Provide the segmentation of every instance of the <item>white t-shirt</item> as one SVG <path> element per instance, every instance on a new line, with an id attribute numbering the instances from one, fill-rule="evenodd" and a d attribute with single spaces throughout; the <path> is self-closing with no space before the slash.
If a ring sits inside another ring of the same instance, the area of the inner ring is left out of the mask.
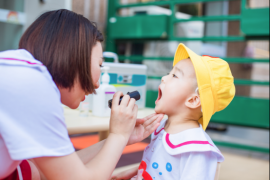
<path id="1" fill-rule="evenodd" d="M 20 162 L 25 159 L 48 156 L 62 156 L 70 154 L 74 152 L 73 146 L 69 138 L 64 118 L 59 91 L 47 69 L 40 61 L 35 60 L 31 54 L 25 50 L 13 50 L 9 51 L 0 52 L 0 179 L 5 177 L 14 171 Z"/>
<path id="2" fill-rule="evenodd" d="M 214 180 L 216 172 L 218 162 L 223 162 L 224 158 L 222 154 L 214 144 L 210 138 L 201 127 L 187 130 L 179 133 L 171 135 L 164 131 L 164 127 L 166 123 L 166 120 L 161 123 L 161 124 L 157 130 L 152 134 L 152 139 L 150 144 L 146 148 L 144 152 L 143 158 L 139 169 L 145 169 L 143 174 L 144 180 Z"/>

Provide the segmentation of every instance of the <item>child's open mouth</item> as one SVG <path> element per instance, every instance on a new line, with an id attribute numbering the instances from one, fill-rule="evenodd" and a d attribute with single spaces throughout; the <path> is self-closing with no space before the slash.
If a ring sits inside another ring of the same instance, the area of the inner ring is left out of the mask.
<path id="1" fill-rule="evenodd" d="M 160 86 L 159 88 L 159 92 L 158 90 L 159 94 L 158 92 L 158 97 L 155 103 L 156 104 L 159 102 L 162 97 L 162 92 Z"/>

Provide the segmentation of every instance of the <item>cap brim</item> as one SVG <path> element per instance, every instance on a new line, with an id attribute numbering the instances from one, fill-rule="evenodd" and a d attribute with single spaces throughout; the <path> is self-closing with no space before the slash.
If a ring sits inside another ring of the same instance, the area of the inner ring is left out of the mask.
<path id="1" fill-rule="evenodd" d="M 210 74 L 209 73 L 208 68 L 205 63 L 202 59 L 203 58 L 192 51 L 183 44 L 180 44 L 178 47 L 177 52 L 176 50 L 173 66 L 174 66 L 180 61 L 185 59 L 190 58 L 193 64 L 196 74 L 199 90 L 201 100 L 201 104 L 203 113 L 203 117 L 199 120 L 199 123 L 202 124 L 204 130 L 206 129 L 215 110 L 214 104 L 214 100 L 212 90 Z"/>

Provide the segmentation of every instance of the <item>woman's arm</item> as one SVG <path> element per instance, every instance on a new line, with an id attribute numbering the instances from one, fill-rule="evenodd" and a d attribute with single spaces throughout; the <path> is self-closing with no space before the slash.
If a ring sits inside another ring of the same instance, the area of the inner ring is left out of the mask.
<path id="1" fill-rule="evenodd" d="M 103 141 L 97 143 L 84 149 L 80 150 L 76 152 L 78 156 L 84 164 L 86 164 L 90 161 L 100 152 L 104 145 L 106 141 L 107 140 L 103 140 Z"/>
<path id="2" fill-rule="evenodd" d="M 137 119 L 135 128 L 134 128 L 127 144 L 129 145 L 134 144 L 143 140 L 151 134 L 152 134 L 155 129 L 159 126 L 160 122 L 163 118 L 164 115 L 162 114 L 153 114 L 141 119 Z M 84 164 L 88 163 L 91 160 L 98 154 L 104 145 L 106 141 L 107 140 L 104 140 L 100 142 L 86 148 L 79 151 L 77 151 L 77 154 Z"/>
<path id="3" fill-rule="evenodd" d="M 70 180 L 78 179 L 82 180 L 86 179 L 93 180 L 105 180 L 109 179 L 112 172 L 118 161 L 127 142 L 127 138 L 126 138 L 121 135 L 114 134 L 110 134 L 104 145 L 99 153 L 89 162 L 85 166 L 76 153 L 61 157 L 48 157 L 36 158 L 35 161 L 40 169 L 46 177 L 47 179 L 54 180 L 63 180 L 61 179 Z"/>
<path id="4" fill-rule="evenodd" d="M 115 180 L 128 180 L 135 176 L 136 174 L 137 176 L 139 166 L 137 167 L 135 167 L 131 169 L 125 171 L 112 176 L 112 178 L 110 179 Z"/>
<path id="5" fill-rule="evenodd" d="M 135 128 L 133 130 L 132 134 L 129 139 L 128 144 L 128 145 L 136 143 L 141 141 L 147 137 L 158 127 L 160 122 L 163 118 L 164 115 L 154 114 L 153 114 L 141 119 L 137 119 Z M 81 150 L 76 152 L 78 156 L 84 164 L 86 164 L 92 160 L 101 150 L 105 144 L 106 140 L 104 140 L 100 142 Z M 41 176 L 41 180 L 46 180 L 45 176 L 43 175 L 42 170 L 41 172 L 39 168 L 39 172 Z M 138 168 L 136 168 L 136 170 L 135 174 L 131 173 L 131 177 L 135 176 Z M 37 165 L 34 159 L 32 161 L 37 167 Z M 125 172 L 127 173 L 131 172 L 130 170 L 129 172 Z"/>
<path id="6" fill-rule="evenodd" d="M 116 93 L 114 97 L 110 125 L 110 133 L 102 148 L 100 150 L 88 163 L 84 164 L 80 159 L 77 153 L 73 153 L 69 155 L 60 157 L 46 157 L 36 158 L 35 161 L 38 167 L 46 177 L 48 179 L 54 180 L 59 179 L 72 180 L 77 179 L 84 180 L 82 179 L 97 180 L 106 180 L 110 178 L 113 171 L 126 145 L 134 127 L 136 123 L 136 119 L 138 107 L 135 103 L 135 99 L 130 99 L 129 95 L 125 95 L 120 105 L 118 104 L 120 97 L 123 93 Z"/>

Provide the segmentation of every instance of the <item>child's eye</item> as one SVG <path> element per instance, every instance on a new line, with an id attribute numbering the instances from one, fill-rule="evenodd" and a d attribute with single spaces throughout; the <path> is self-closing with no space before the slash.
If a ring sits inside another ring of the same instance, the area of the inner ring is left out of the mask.
<path id="1" fill-rule="evenodd" d="M 102 65 L 100 65 L 100 68 L 105 67 Z"/>
<path id="2" fill-rule="evenodd" d="M 173 76 L 173 77 L 178 78 L 174 73 Z"/>

